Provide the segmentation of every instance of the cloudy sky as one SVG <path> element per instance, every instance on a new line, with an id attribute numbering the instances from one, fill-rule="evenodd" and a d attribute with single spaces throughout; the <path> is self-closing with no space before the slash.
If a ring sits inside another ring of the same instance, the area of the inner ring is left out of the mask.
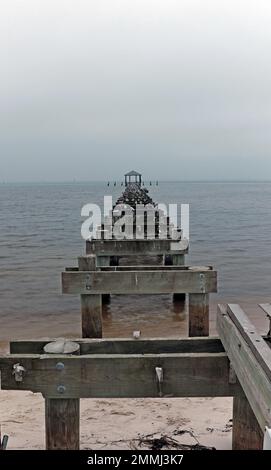
<path id="1" fill-rule="evenodd" d="M 0 0 L 0 181 L 79 180 L 100 180 L 114 179 L 131 169 L 140 170 L 146 177 L 173 180 L 271 179 L 271 0 Z"/>

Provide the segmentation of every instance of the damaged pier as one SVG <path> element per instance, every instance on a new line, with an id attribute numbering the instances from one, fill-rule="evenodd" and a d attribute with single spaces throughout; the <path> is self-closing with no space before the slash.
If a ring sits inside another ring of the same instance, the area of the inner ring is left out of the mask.
<path id="1" fill-rule="evenodd" d="M 2 390 L 26 390 L 43 394 L 45 406 L 46 449 L 80 449 L 80 400 L 86 398 L 120 398 L 233 397 L 233 449 L 254 449 L 271 448 L 271 351 L 270 330 L 265 337 L 261 337 L 244 312 L 238 305 L 218 306 L 217 321 L 218 338 L 209 336 L 209 295 L 217 291 L 217 272 L 210 266 L 187 266 L 184 259 L 189 247 L 187 239 L 172 240 L 168 238 L 107 240 L 104 236 L 86 242 L 86 255 L 78 258 L 78 267 L 67 268 L 62 274 L 62 293 L 81 296 L 82 338 L 70 340 L 47 339 L 49 340 L 10 341 L 10 353 L 0 356 L 1 386 Z M 101 313 L 103 296 L 118 294 L 123 295 L 166 294 L 188 296 L 189 337 L 170 339 L 150 338 L 118 339 L 103 339 L 102 317 Z M 140 190 L 141 176 L 127 174 L 125 182 L 126 188 L 135 183 Z M 156 258 L 156 263 L 149 264 L 143 260 L 151 255 Z M 265 304 L 261 307 L 271 318 L 271 307 Z M 130 262 L 124 266 L 120 261 L 125 257 Z M 136 179 L 132 184 L 133 175 Z M 103 226 L 101 232 L 106 232 Z"/>

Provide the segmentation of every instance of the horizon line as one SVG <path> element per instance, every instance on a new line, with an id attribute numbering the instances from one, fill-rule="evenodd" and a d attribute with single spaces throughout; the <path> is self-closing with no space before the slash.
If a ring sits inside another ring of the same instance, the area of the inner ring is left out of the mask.
<path id="1" fill-rule="evenodd" d="M 150 182 L 154 183 L 158 182 L 159 183 L 271 183 L 271 179 L 209 179 L 211 180 L 203 179 L 204 180 L 196 179 L 179 180 L 171 179 L 159 179 L 156 178 L 152 179 L 147 179 L 143 181 L 147 186 Z M 6 180 L 0 181 L 0 185 L 11 184 L 82 184 L 97 183 L 114 184 L 124 183 L 123 180 L 88 180 L 78 180 L 74 179 L 72 180 L 24 180 L 20 181 L 18 180 L 4 181 Z"/>

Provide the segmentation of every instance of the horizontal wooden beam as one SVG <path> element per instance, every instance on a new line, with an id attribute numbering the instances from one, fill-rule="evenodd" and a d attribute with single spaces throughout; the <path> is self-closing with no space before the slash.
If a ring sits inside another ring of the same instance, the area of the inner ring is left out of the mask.
<path id="1" fill-rule="evenodd" d="M 213 270 L 213 266 L 200 266 L 178 265 L 138 265 L 134 266 L 133 265 L 129 266 L 98 266 L 97 269 L 104 272 L 111 272 L 134 271 L 191 271 L 191 270 L 200 272 L 204 272 Z M 83 265 L 87 266 L 88 262 L 88 257 L 78 257 L 79 265 Z M 95 271 L 95 269 L 65 268 L 65 271 Z"/>
<path id="2" fill-rule="evenodd" d="M 154 240 L 92 240 L 86 242 L 86 254 L 95 254 L 98 256 L 116 256 L 143 255 L 147 254 L 152 255 L 161 255 L 166 254 L 170 255 L 177 254 L 184 254 L 188 252 L 189 245 L 189 241 L 185 239 L 177 241 L 171 240 L 161 240 Z"/>
<path id="3" fill-rule="evenodd" d="M 194 338 L 163 339 L 165 338 L 132 339 L 120 338 L 105 339 L 96 338 L 86 339 L 73 339 L 74 342 L 80 345 L 80 354 L 147 354 L 172 353 L 216 353 L 225 352 L 220 339 L 215 337 L 210 337 L 206 338 L 202 337 L 192 337 Z M 58 339 L 45 339 L 43 340 L 20 340 L 10 342 L 10 354 L 44 354 L 44 347 L 48 344 Z"/>
<path id="4" fill-rule="evenodd" d="M 137 265 L 135 266 L 99 266 L 95 269 L 81 269 L 78 267 L 66 267 L 65 270 L 67 272 L 90 271 L 96 270 L 106 272 L 113 272 L 118 271 L 116 272 L 129 271 L 187 271 L 192 269 L 192 267 L 187 265 Z M 88 263 L 88 257 L 79 257 L 78 260 L 80 265 L 84 264 L 87 265 Z M 204 271 L 213 270 L 213 266 L 202 266 L 197 268 L 198 271 Z"/>
<path id="5" fill-rule="evenodd" d="M 229 383 L 229 362 L 225 353 L 187 353 L 188 354 L 108 355 L 90 355 L 78 356 L 56 355 L 52 356 L 44 355 L 10 355 L 0 357 L 1 385 L 3 390 L 28 390 L 42 393 L 44 397 L 58 398 L 136 398 L 165 396 L 170 397 L 196 397 L 233 396 L 239 393 L 239 385 Z M 13 366 L 19 363 L 25 370 L 22 381 L 16 381 L 13 372 Z M 163 381 L 159 384 L 157 377 L 157 368 L 163 368 Z"/>
<path id="6" fill-rule="evenodd" d="M 271 427 L 271 383 L 268 370 L 271 357 L 271 352 L 264 340 L 256 331 L 254 326 L 250 322 L 242 310 L 242 313 L 239 306 L 231 305 L 227 308 L 219 304 L 217 318 L 217 330 L 239 381 L 259 424 L 262 431 L 264 432 L 266 426 Z"/>
<path id="7" fill-rule="evenodd" d="M 191 270 L 186 270 L 128 271 L 94 271 L 62 272 L 62 292 L 66 294 L 144 294 L 183 293 L 208 293 L 217 291 L 217 275 L 216 271 L 209 270 L 198 271 L 194 266 Z"/>

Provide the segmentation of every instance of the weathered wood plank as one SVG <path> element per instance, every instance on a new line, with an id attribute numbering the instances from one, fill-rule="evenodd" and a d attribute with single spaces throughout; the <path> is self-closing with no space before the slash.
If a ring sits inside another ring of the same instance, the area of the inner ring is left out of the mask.
<path id="1" fill-rule="evenodd" d="M 180 271 L 186 271 L 191 270 L 191 266 L 183 265 L 180 266 L 176 265 L 175 266 L 171 265 L 143 265 L 137 264 L 139 265 L 131 266 L 124 265 L 120 266 L 99 266 L 96 268 L 100 271 L 108 272 L 123 271 Z M 78 271 L 91 271 L 96 269 L 80 269 L 77 267 L 66 267 L 65 271 L 77 272 Z M 213 266 L 202 266 L 196 271 L 206 271 L 213 270 Z M 83 262 L 88 263 L 87 257 L 80 257 L 79 260 L 83 260 Z M 196 267 L 193 268 L 196 269 Z"/>
<path id="2" fill-rule="evenodd" d="M 159 338 L 139 339 L 135 340 L 120 338 L 104 339 L 74 339 L 72 340 L 80 345 L 80 353 L 84 355 L 89 354 L 148 354 L 171 353 L 214 353 L 225 352 L 220 339 L 216 337 L 198 338 L 189 338 L 169 339 Z M 10 354 L 43 354 L 43 347 L 47 344 L 57 339 L 45 339 L 43 340 L 20 340 L 10 342 Z"/>
<path id="3" fill-rule="evenodd" d="M 220 339 L 215 337 L 199 337 L 192 337 L 188 338 L 169 339 L 161 338 L 149 338 L 133 340 L 122 338 L 114 338 L 110 339 L 104 338 L 80 339 L 72 339 L 80 345 L 81 354 L 93 354 L 97 353 L 102 354 L 128 354 L 169 353 L 212 352 L 225 352 L 225 351 Z M 43 354 L 43 347 L 50 342 L 59 340 L 59 338 L 48 338 L 40 340 L 16 340 L 10 342 L 10 354 Z M 263 336 L 264 339 L 269 348 L 271 347 L 270 338 Z"/>
<path id="4" fill-rule="evenodd" d="M 269 329 L 267 333 L 267 339 L 268 337 L 270 342 L 271 334 L 271 305 L 270 303 L 268 304 L 259 304 L 259 307 L 266 313 L 267 317 L 269 320 Z"/>
<path id="5" fill-rule="evenodd" d="M 257 330 L 240 306 L 235 304 L 229 304 L 227 307 L 227 312 L 229 316 L 238 329 L 240 333 L 247 343 L 261 366 L 271 381 L 271 351 L 264 340 L 257 331 Z"/>
<path id="6" fill-rule="evenodd" d="M 173 293 L 177 292 L 184 293 L 203 293 L 216 292 L 217 288 L 217 275 L 216 271 L 207 271 L 201 272 L 189 270 L 185 271 L 168 271 L 129 271 L 103 272 L 99 271 L 95 272 L 62 272 L 62 292 L 66 294 L 104 294 L 108 293 L 115 294 L 154 294 Z"/>
<path id="7" fill-rule="evenodd" d="M 97 260 L 95 255 L 91 255 L 87 256 L 82 256 L 78 257 L 78 266 L 77 270 L 82 271 L 95 271 L 97 267 Z"/>
<path id="8" fill-rule="evenodd" d="M 89 254 L 116 256 L 143 255 L 142 254 L 156 255 L 188 253 L 189 244 L 188 240 L 173 241 L 171 240 L 155 240 L 92 240 L 86 242 L 86 253 Z"/>
<path id="9" fill-rule="evenodd" d="M 246 340 L 242 335 L 227 313 L 227 309 L 223 306 L 219 304 L 217 318 L 217 330 L 240 383 L 263 433 L 266 426 L 271 427 L 271 382 L 255 354 Z"/>
<path id="10" fill-rule="evenodd" d="M 97 256 L 97 267 L 99 268 L 110 267 L 111 258 L 110 256 L 106 256 L 102 255 L 104 256 Z M 105 305 L 110 303 L 111 297 L 109 293 L 105 293 L 107 294 L 102 294 L 102 304 Z"/>
<path id="11" fill-rule="evenodd" d="M 175 255 L 177 254 L 173 255 L 172 256 L 172 262 L 173 266 L 183 266 L 185 263 L 185 256 L 186 255 L 182 254 Z"/>
<path id="12" fill-rule="evenodd" d="M 47 398 L 45 401 L 45 420 L 46 442 L 46 450 L 79 450 L 80 432 L 80 399 L 53 399 Z"/>
<path id="13" fill-rule="evenodd" d="M 185 262 L 185 256 L 184 254 L 180 254 L 178 255 L 172 255 L 171 260 L 172 258 L 172 267 L 176 269 L 176 267 L 184 266 Z M 176 302 L 185 302 L 186 296 L 184 293 L 174 293 L 173 296 L 173 301 Z"/>
<path id="14" fill-rule="evenodd" d="M 209 336 L 209 294 L 189 294 L 189 336 Z"/>
<path id="15" fill-rule="evenodd" d="M 254 413 L 246 396 L 244 394 L 234 398 L 233 409 L 233 449 L 244 450 L 258 450 L 263 448 L 264 433 L 261 429 Z M 239 305 L 229 304 L 227 307 L 227 313 L 248 345 L 257 360 L 270 380 L 271 380 L 271 353 L 270 349 L 264 340 L 258 333 L 255 327 L 250 321 Z"/>
<path id="16" fill-rule="evenodd" d="M 145 265 L 137 264 L 139 265 L 131 266 L 124 265 L 120 266 L 98 266 L 96 269 L 100 271 L 108 272 L 123 271 L 180 271 L 186 271 L 190 269 L 190 266 L 182 265 L 181 266 L 175 265 L 176 266 L 170 265 L 161 265 L 163 264 L 158 265 L 146 264 Z M 85 269 L 80 269 L 77 267 L 66 267 L 65 270 L 67 272 L 72 272 L 85 271 Z M 213 270 L 212 266 L 205 266 L 206 270 Z M 87 270 L 92 270 L 91 268 Z M 84 258 L 86 257 L 81 257 Z"/>
<path id="17" fill-rule="evenodd" d="M 30 390 L 34 392 L 41 392 L 45 397 L 56 398 L 129 398 L 155 397 L 159 396 L 159 389 L 156 374 L 156 367 L 163 367 L 164 379 L 162 386 L 163 395 L 170 397 L 233 396 L 240 391 L 238 384 L 229 384 L 229 362 L 225 353 L 191 353 L 189 354 L 126 355 L 110 355 L 72 356 L 59 355 L 52 357 L 31 355 L 27 356 L 14 355 L 0 358 L 1 380 L 2 389 L 21 390 Z M 26 370 L 22 382 L 16 382 L 12 372 L 14 363 L 20 363 Z M 60 362 L 65 366 L 60 369 L 56 366 Z"/>
<path id="18" fill-rule="evenodd" d="M 263 450 L 263 439 L 264 435 L 259 425 L 251 407 L 245 395 L 241 394 L 233 398 L 233 419 L 232 442 L 232 450 Z"/>
<path id="19" fill-rule="evenodd" d="M 271 305 L 270 303 L 267 303 L 263 304 L 259 304 L 259 307 L 266 313 L 268 317 L 271 317 Z"/>
<path id="20" fill-rule="evenodd" d="M 102 337 L 102 295 L 87 295 L 82 293 L 80 297 L 81 303 L 81 315 L 82 337 L 87 338 L 97 337 L 98 338 Z M 78 266 L 80 271 L 89 271 L 87 270 L 95 271 L 96 267 L 96 255 L 91 255 L 86 257 L 78 257 Z"/>
<path id="21" fill-rule="evenodd" d="M 82 338 L 98 338 L 102 337 L 102 298 L 100 294 L 91 295 L 85 294 L 81 294 L 80 298 L 81 300 L 81 312 L 82 334 Z"/>
<path id="22" fill-rule="evenodd" d="M 106 256 L 105 255 L 101 256 L 97 256 L 97 267 L 110 267 L 110 256 Z"/>

